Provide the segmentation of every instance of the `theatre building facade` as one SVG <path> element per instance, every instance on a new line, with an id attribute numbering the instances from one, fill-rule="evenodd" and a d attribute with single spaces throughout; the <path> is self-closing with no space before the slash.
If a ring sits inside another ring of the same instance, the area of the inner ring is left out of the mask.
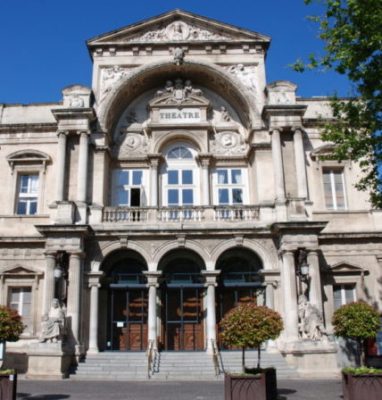
<path id="1" fill-rule="evenodd" d="M 353 188 L 361 170 L 351 161 L 338 162 L 321 157 L 330 154 L 332 146 L 320 140 L 321 126 L 331 116 L 328 98 L 298 98 L 295 85 L 287 81 L 267 82 L 264 69 L 270 37 L 185 12 L 178 10 L 93 38 L 86 43 L 93 63 L 92 88 L 76 85 L 64 88 L 60 103 L 22 105 L 0 104 L 0 184 L 0 302 L 18 310 L 26 326 L 20 341 L 8 344 L 9 359 L 20 367 L 29 364 L 29 375 L 57 375 L 71 361 L 113 351 L 128 357 L 136 351 L 154 358 L 157 352 L 182 352 L 203 352 L 208 359 L 225 350 L 219 341 L 219 321 L 236 304 L 251 302 L 277 310 L 283 317 L 284 329 L 279 339 L 266 345 L 263 352 L 277 352 L 300 373 L 334 373 L 341 365 L 341 345 L 333 338 L 332 313 L 342 304 L 362 299 L 381 309 L 382 213 L 371 209 L 367 195 Z M 62 318 L 59 335 L 48 336 L 53 299 L 58 299 Z"/>

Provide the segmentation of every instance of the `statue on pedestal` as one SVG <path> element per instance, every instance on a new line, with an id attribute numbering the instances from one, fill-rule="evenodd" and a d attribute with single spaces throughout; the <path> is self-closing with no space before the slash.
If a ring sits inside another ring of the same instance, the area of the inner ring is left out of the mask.
<path id="1" fill-rule="evenodd" d="M 301 339 L 309 339 L 313 341 L 321 340 L 326 333 L 324 326 L 322 317 L 321 313 L 317 307 L 313 305 L 307 300 L 306 296 L 302 294 L 299 296 L 298 305 L 298 310 L 299 324 L 298 328 Z"/>
<path id="2" fill-rule="evenodd" d="M 53 299 L 49 314 L 44 314 L 41 325 L 42 329 L 40 343 L 44 343 L 49 341 L 55 343 L 62 339 L 64 333 L 65 321 L 65 312 L 61 307 L 59 303 L 58 299 Z"/>

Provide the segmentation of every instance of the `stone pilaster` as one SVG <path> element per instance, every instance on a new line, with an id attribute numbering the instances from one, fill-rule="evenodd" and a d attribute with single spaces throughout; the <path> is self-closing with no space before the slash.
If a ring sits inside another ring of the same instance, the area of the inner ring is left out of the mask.
<path id="1" fill-rule="evenodd" d="M 209 206 L 210 204 L 210 192 L 209 175 L 210 155 L 206 154 L 199 154 L 199 159 L 201 163 L 202 169 L 202 182 L 201 187 L 203 188 L 202 193 L 201 204 L 205 206 Z"/>
<path id="2" fill-rule="evenodd" d="M 280 132 L 277 128 L 271 131 L 272 151 L 272 157 L 274 169 L 275 192 L 276 196 L 276 201 L 280 203 L 284 202 L 284 204 L 286 200 L 285 193 L 285 187 L 283 165 L 282 157 L 281 144 Z"/>
<path id="3" fill-rule="evenodd" d="M 80 344 L 80 315 L 81 311 L 80 307 L 81 303 L 81 286 L 82 278 L 83 262 L 84 254 L 81 252 L 74 253 L 70 253 L 69 265 L 68 288 L 67 316 L 71 318 L 71 327 L 73 336 L 75 340 L 76 344 Z"/>
<path id="4" fill-rule="evenodd" d="M 66 152 L 67 136 L 68 132 L 60 131 L 58 134 L 57 158 L 56 163 L 56 201 L 60 202 L 64 200 L 65 176 L 66 164 Z"/>
<path id="5" fill-rule="evenodd" d="M 285 326 L 284 328 L 285 338 L 287 342 L 298 341 L 298 321 L 297 298 L 296 275 L 294 254 L 291 250 L 286 250 L 281 253 L 282 257 L 281 276 L 282 297 L 284 306 L 284 322 Z"/>
<path id="6" fill-rule="evenodd" d="M 207 348 L 207 352 L 213 354 L 213 343 L 216 343 L 217 336 L 216 327 L 216 311 L 215 290 L 217 283 L 216 284 L 217 277 L 220 273 L 220 271 L 204 271 L 203 274 L 206 280 L 206 318 Z"/>
<path id="7" fill-rule="evenodd" d="M 148 285 L 148 341 L 154 343 L 154 349 L 158 349 L 157 336 L 157 288 L 159 287 L 158 280 L 161 275 L 160 272 L 153 271 L 149 271 L 144 273 L 146 274 Z"/>
<path id="8" fill-rule="evenodd" d="M 42 314 L 48 314 L 55 294 L 54 291 L 55 286 L 54 277 L 54 269 L 56 265 L 56 252 L 46 252 L 45 254 L 46 264 L 44 278 L 43 306 L 43 310 Z"/>
<path id="9" fill-rule="evenodd" d="M 88 164 L 89 142 L 89 132 L 84 131 L 80 133 L 79 152 L 78 164 L 77 187 L 77 201 L 84 203 L 86 202 L 87 188 Z"/>
<path id="10" fill-rule="evenodd" d="M 158 154 L 151 154 L 149 155 L 150 167 L 150 206 L 155 207 L 159 206 L 158 205 L 158 170 L 160 158 L 161 156 Z"/>
<path id="11" fill-rule="evenodd" d="M 88 278 L 89 285 L 90 291 L 90 307 L 89 330 L 89 344 L 88 353 L 99 353 L 98 344 L 98 333 L 99 301 L 99 297 L 100 279 L 102 276 L 102 272 L 90 272 Z"/>
<path id="12" fill-rule="evenodd" d="M 295 163 L 297 183 L 297 192 L 299 198 L 307 199 L 308 197 L 307 182 L 305 160 L 305 155 L 303 141 L 303 133 L 301 129 L 295 129 L 293 138 L 294 142 Z"/>
<path id="13" fill-rule="evenodd" d="M 309 299 L 310 303 L 318 308 L 321 312 L 323 311 L 322 294 L 321 276 L 320 274 L 319 259 L 317 250 L 308 250 L 307 260 L 309 267 L 309 276 L 310 280 L 309 293 Z"/>

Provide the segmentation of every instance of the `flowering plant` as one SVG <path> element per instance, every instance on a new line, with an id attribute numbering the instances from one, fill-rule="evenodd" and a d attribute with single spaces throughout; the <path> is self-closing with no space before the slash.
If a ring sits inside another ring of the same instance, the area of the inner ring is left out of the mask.
<path id="1" fill-rule="evenodd" d="M 252 303 L 248 303 L 237 306 L 227 313 L 225 317 L 221 320 L 220 326 L 222 330 L 220 337 L 224 344 L 242 348 L 242 368 L 245 373 L 245 348 L 258 348 L 258 368 L 260 368 L 260 347 L 262 343 L 268 340 L 277 338 L 283 329 L 283 324 L 282 319 L 279 313 L 264 306 L 258 306 Z"/>
<path id="2" fill-rule="evenodd" d="M 24 326 L 22 322 L 21 317 L 17 312 L 17 311 L 4 306 L 0 306 L 0 341 L 17 341 L 24 330 Z"/>

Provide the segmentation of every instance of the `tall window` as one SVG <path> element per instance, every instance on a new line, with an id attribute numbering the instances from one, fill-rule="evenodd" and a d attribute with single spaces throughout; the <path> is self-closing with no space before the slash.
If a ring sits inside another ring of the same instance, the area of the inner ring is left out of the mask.
<path id="1" fill-rule="evenodd" d="M 178 145 L 168 150 L 166 157 L 166 169 L 163 178 L 164 189 L 163 192 L 163 204 L 169 206 L 188 206 L 198 204 L 198 192 L 197 188 L 199 179 L 199 173 L 192 150 L 184 145 Z"/>
<path id="2" fill-rule="evenodd" d="M 356 285 L 354 284 L 341 284 L 339 285 L 334 285 L 333 287 L 334 303 L 334 308 L 335 310 L 342 306 L 343 305 L 356 301 Z"/>
<path id="3" fill-rule="evenodd" d="M 39 181 L 39 174 L 20 174 L 18 181 L 18 192 L 16 209 L 16 213 L 20 215 L 35 215 L 37 212 L 38 201 Z"/>
<path id="4" fill-rule="evenodd" d="M 115 170 L 113 174 L 113 187 L 112 200 L 113 206 L 120 206 L 137 207 L 142 206 L 144 202 L 143 195 L 143 180 L 144 170 L 120 170 Z"/>
<path id="5" fill-rule="evenodd" d="M 31 287 L 12 287 L 9 289 L 8 302 L 8 306 L 12 309 L 16 310 L 22 318 L 23 323 L 26 327 L 25 326 L 24 332 L 32 333 L 32 321 L 31 298 Z"/>
<path id="6" fill-rule="evenodd" d="M 341 210 L 347 208 L 346 200 L 344 190 L 344 175 L 342 169 L 323 169 L 323 175 L 324 191 L 326 208 L 332 210 Z"/>
<path id="7" fill-rule="evenodd" d="M 246 172 L 244 169 L 234 168 L 226 168 L 224 169 L 217 169 L 214 174 L 214 203 L 221 205 L 237 205 L 241 204 L 246 203 Z"/>

